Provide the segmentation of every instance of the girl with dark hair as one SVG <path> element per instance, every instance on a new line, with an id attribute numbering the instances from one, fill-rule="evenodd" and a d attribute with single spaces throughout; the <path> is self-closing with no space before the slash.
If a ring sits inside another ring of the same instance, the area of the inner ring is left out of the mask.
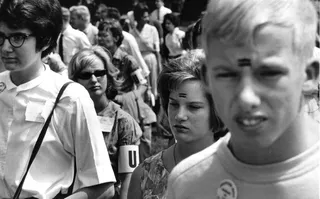
<path id="1" fill-rule="evenodd" d="M 131 28 L 130 33 L 135 37 L 142 55 L 145 61 L 148 66 L 150 71 L 149 80 L 153 95 L 157 98 L 158 97 L 157 90 L 157 81 L 158 75 L 161 70 L 160 42 L 159 35 L 157 29 L 153 26 L 148 24 L 149 20 L 149 16 L 148 7 L 142 4 L 137 4 L 134 8 L 134 19 L 136 20 L 137 24 Z"/>
<path id="2" fill-rule="evenodd" d="M 133 172 L 128 194 L 132 198 L 143 198 L 141 199 L 153 198 L 166 199 L 167 182 L 169 174 L 178 163 L 189 156 L 198 152 L 213 144 L 216 140 L 225 135 L 227 131 L 219 118 L 216 114 L 213 101 L 211 95 L 206 91 L 205 86 L 201 80 L 202 79 L 201 68 L 204 63 L 204 52 L 201 50 L 193 50 L 177 59 L 169 61 L 168 66 L 165 66 L 159 77 L 158 84 L 159 93 L 161 98 L 162 106 L 168 117 L 169 124 L 176 140 L 176 143 L 167 149 L 161 152 L 144 160 Z"/>
<path id="3" fill-rule="evenodd" d="M 177 15 L 170 13 L 170 14 L 166 14 L 164 17 L 164 25 L 168 32 L 166 36 L 165 37 L 165 44 L 169 51 L 168 59 L 172 59 L 177 58 L 186 53 L 186 52 L 182 47 L 182 41 L 185 36 L 185 32 L 179 29 L 179 20 Z"/>

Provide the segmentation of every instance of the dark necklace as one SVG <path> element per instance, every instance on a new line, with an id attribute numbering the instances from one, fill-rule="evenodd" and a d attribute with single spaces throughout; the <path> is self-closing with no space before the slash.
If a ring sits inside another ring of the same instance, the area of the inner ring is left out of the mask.
<path id="1" fill-rule="evenodd" d="M 175 167 L 177 165 L 176 156 L 176 145 L 178 144 L 175 144 L 173 150 L 173 156 Z"/>

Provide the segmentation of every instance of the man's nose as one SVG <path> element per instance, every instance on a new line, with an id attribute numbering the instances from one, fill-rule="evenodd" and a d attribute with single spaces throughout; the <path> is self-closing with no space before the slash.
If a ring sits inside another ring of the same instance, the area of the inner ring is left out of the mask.
<path id="1" fill-rule="evenodd" d="M 260 105 L 261 101 L 260 97 L 257 91 L 257 85 L 255 85 L 253 80 L 249 78 L 246 78 L 242 80 L 240 84 L 239 96 L 238 96 L 241 108 L 248 111 L 253 109 Z"/>

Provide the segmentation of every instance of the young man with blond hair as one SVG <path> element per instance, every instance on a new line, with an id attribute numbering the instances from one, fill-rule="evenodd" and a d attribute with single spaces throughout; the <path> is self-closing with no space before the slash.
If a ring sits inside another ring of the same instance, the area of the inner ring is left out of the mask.
<path id="1" fill-rule="evenodd" d="M 319 142 L 320 126 L 303 109 L 304 100 L 303 91 L 310 85 L 317 85 L 319 76 L 319 60 L 313 59 L 313 49 L 315 44 L 316 24 L 316 11 L 309 0 L 211 0 L 208 5 L 207 12 L 203 20 L 203 45 L 207 58 L 205 77 L 205 81 L 212 94 L 218 114 L 231 132 L 213 145 L 184 161 L 175 168 L 171 174 L 168 184 L 168 199 L 188 198 L 207 199 L 211 198 L 226 199 L 319 199 L 319 193 L 320 170 L 319 163 Z"/>

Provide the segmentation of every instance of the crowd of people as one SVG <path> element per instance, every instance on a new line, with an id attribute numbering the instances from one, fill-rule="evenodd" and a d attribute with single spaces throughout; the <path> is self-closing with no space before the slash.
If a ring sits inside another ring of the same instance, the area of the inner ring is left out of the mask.
<path id="1" fill-rule="evenodd" d="M 6 199 L 13 198 L 47 198 L 174 199 L 182 198 L 257 199 L 318 199 L 320 195 L 320 129 L 319 78 L 320 60 L 319 35 L 320 3 L 315 0 L 209 0 L 206 9 L 198 19 L 185 28 L 180 25 L 179 14 L 166 7 L 163 0 L 154 0 L 155 10 L 150 10 L 145 0 L 134 0 L 130 11 L 121 14 L 118 8 L 101 3 L 91 8 L 83 1 L 69 7 L 63 7 L 58 0 L 1 0 L 0 8 L 0 198 Z M 170 139 L 168 145 L 160 152 L 152 153 L 152 136 L 156 133 Z"/>

